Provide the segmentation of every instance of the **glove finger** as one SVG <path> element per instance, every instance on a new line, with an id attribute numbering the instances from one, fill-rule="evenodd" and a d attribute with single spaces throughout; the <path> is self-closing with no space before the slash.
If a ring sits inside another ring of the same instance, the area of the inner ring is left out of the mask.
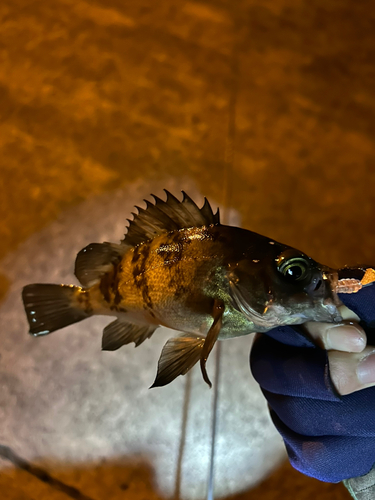
<path id="1" fill-rule="evenodd" d="M 328 360 L 326 351 L 313 347 L 297 347 L 281 343 L 267 335 L 262 334 L 257 336 L 253 344 L 251 354 L 251 368 L 254 377 L 263 389 L 277 394 L 333 401 L 338 401 L 339 397 L 329 377 Z"/>

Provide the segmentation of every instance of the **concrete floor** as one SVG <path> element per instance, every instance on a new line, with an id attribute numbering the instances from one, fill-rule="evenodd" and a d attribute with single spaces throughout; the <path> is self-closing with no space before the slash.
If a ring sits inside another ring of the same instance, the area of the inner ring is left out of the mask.
<path id="1" fill-rule="evenodd" d="M 47 1 L 3 0 L 1 4 L 0 61 L 0 258 L 9 263 L 16 248 L 28 266 L 26 250 L 36 232 L 49 231 L 57 219 L 85 202 L 95 204 L 96 197 L 137 188 L 144 198 L 151 186 L 171 182 L 178 186 L 194 185 L 200 193 L 239 212 L 244 226 L 306 251 L 318 260 L 334 266 L 374 261 L 375 151 L 373 132 L 375 125 L 375 16 L 371 2 L 286 0 L 261 0 L 184 2 L 140 0 L 136 2 L 65 0 Z M 163 499 L 155 484 L 155 470 L 143 457 L 120 457 L 102 464 L 61 462 L 53 464 L 55 476 L 22 460 L 27 428 L 20 429 L 18 439 L 12 422 L 13 443 L 19 457 L 4 449 L 0 485 L 2 499 L 102 499 Z M 300 499 L 349 499 L 343 485 L 326 485 L 295 472 L 286 462 L 255 488 L 226 498 L 274 500 L 296 496 Z M 22 374 L 22 360 L 3 326 L 0 352 L 2 359 L 13 360 L 20 370 L 18 378 L 3 363 L 1 367 L 2 387 L 20 414 L 24 410 L 16 396 Z M 0 276 L 0 291 L 5 303 L 14 292 L 17 278 L 3 266 Z M 2 436 L 7 436 L 9 407 L 1 408 Z M 24 320 L 20 315 L 17 343 L 22 345 Z M 45 467 L 45 457 L 40 456 L 37 467 Z M 120 213 L 118 217 L 121 224 L 129 214 Z M 48 411 L 48 397 L 42 410 Z M 57 392 L 54 402 L 62 403 Z"/>

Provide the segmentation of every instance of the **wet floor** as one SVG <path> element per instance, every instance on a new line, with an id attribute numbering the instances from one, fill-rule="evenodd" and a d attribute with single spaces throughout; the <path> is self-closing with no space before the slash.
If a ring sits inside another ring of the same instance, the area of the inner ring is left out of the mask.
<path id="1" fill-rule="evenodd" d="M 286 0 L 229 2 L 225 0 L 186 2 L 140 0 L 136 2 L 61 0 L 52 3 L 44 1 L 4 0 L 0 6 L 1 29 L 0 34 L 0 258 L 11 259 L 17 248 L 24 258 L 25 274 L 29 264 L 24 250 L 42 229 L 48 232 L 61 217 L 102 197 L 120 191 L 145 198 L 153 185 L 192 186 L 193 190 L 235 210 L 243 226 L 306 251 L 318 260 L 333 266 L 374 261 L 375 151 L 373 132 L 375 125 L 375 43 L 374 16 L 371 2 Z M 51 480 L 5 455 L 3 472 L 0 476 L 2 494 L 6 499 L 27 498 L 105 498 L 158 499 L 164 496 L 156 487 L 154 465 L 144 456 L 116 457 L 104 464 L 63 462 L 54 464 L 56 475 Z M 341 485 L 326 485 L 301 476 L 285 463 L 254 489 L 229 497 L 273 499 L 293 497 L 342 499 L 350 497 Z M 16 407 L 19 378 L 6 377 L 11 371 L 2 365 L 5 392 Z M 3 297 L 13 293 L 16 277 L 3 268 L 0 278 L 0 292 Z M 22 366 L 6 330 L 1 331 L 3 352 Z M 10 444 L 21 459 L 27 435 L 24 427 Z M 124 224 L 130 213 L 118 213 L 118 225 Z M 77 235 L 70 247 L 72 252 L 82 236 Z M 4 436 L 9 427 L 2 411 Z M 65 415 L 65 424 L 68 429 L 73 417 Z M 43 467 L 46 457 L 40 456 L 38 466 Z M 64 276 L 72 270 L 59 267 Z M 55 394 L 54 402 L 64 401 Z M 24 319 L 20 311 L 20 329 Z M 17 337 L 22 343 L 22 330 Z"/>

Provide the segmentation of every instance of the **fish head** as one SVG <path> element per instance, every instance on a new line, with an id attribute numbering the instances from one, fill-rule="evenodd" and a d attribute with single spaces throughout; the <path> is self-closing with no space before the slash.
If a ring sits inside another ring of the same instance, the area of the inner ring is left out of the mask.
<path id="1" fill-rule="evenodd" d="M 333 270 L 316 262 L 310 257 L 296 249 L 273 242 L 255 258 L 253 252 L 244 254 L 244 258 L 230 265 L 228 274 L 230 287 L 230 293 L 234 307 L 252 321 L 257 331 L 267 331 L 277 326 L 299 324 L 311 321 L 336 322 L 342 319 L 337 309 L 338 303 L 336 294 L 332 291 L 331 278 Z"/>

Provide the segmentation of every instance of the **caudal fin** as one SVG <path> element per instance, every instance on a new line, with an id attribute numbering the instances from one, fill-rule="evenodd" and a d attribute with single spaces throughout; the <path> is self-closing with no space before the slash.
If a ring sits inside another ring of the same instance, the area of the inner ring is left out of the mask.
<path id="1" fill-rule="evenodd" d="M 29 333 L 35 336 L 45 335 L 69 325 L 80 321 L 90 316 L 91 314 L 84 296 L 88 292 L 76 286 L 47 284 L 31 284 L 23 288 L 22 296 L 25 309 L 30 328 Z"/>

